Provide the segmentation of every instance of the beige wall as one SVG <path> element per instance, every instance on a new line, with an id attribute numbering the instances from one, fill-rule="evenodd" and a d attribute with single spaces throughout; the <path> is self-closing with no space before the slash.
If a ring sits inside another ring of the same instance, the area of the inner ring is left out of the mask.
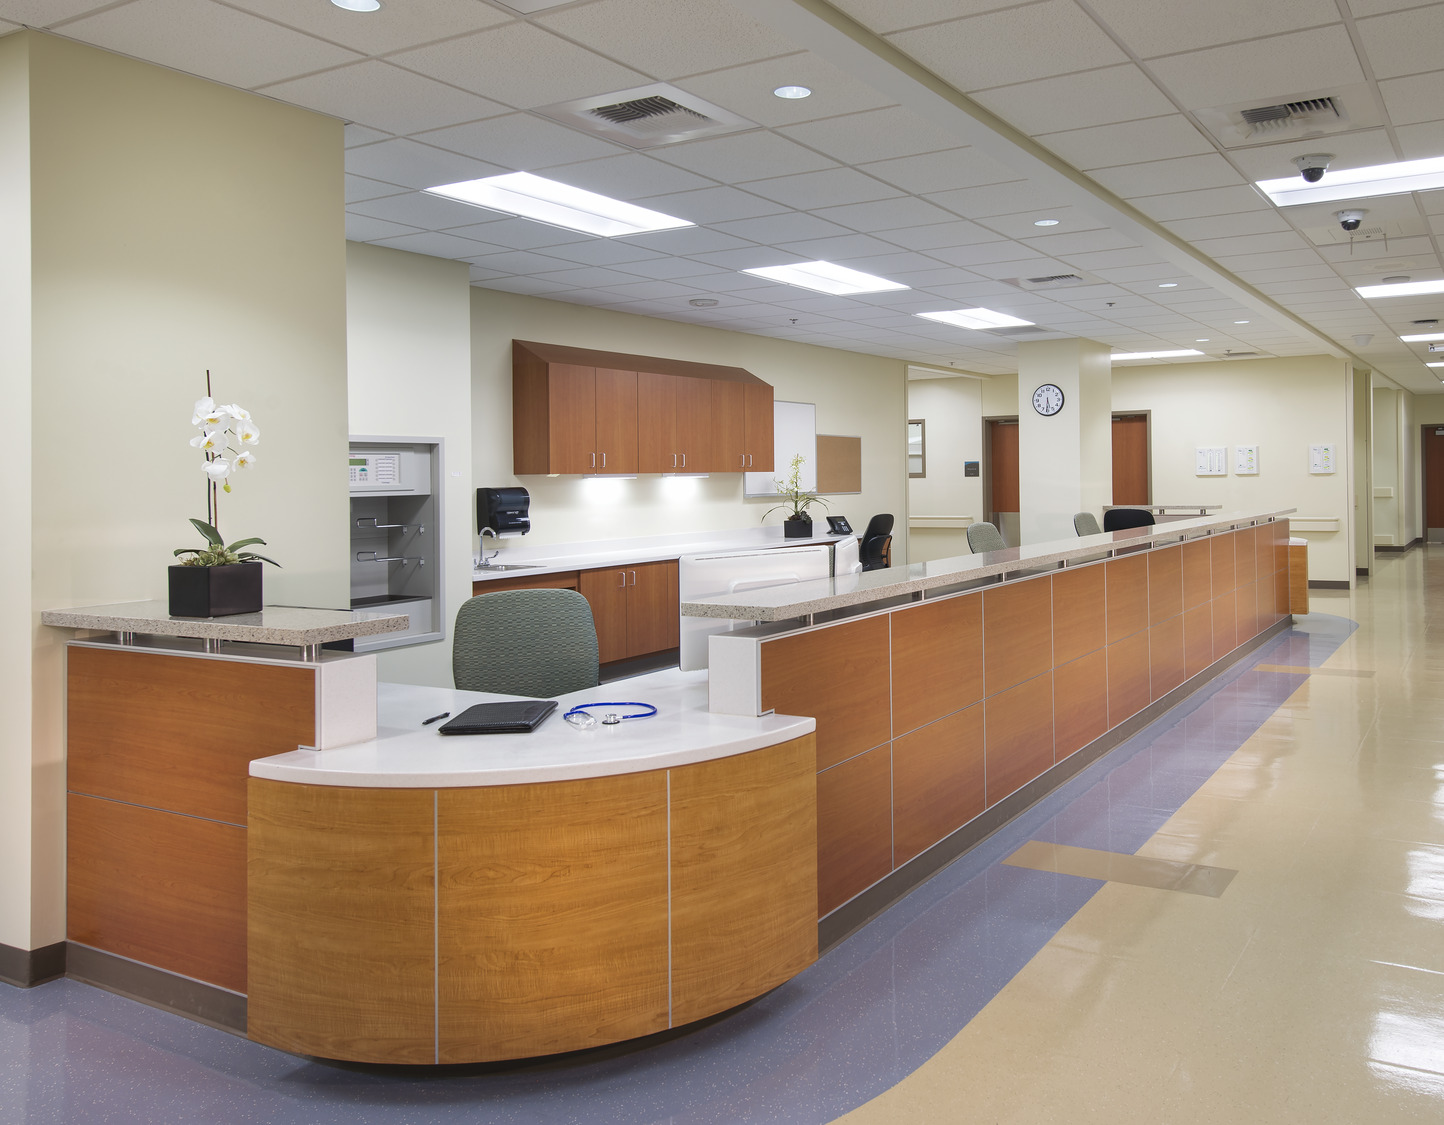
<path id="1" fill-rule="evenodd" d="M 521 479 L 512 474 L 511 340 L 518 339 L 744 367 L 774 387 L 777 399 L 816 403 L 818 432 L 861 436 L 863 493 L 830 497 L 829 512 L 846 515 L 859 531 L 873 513 L 892 512 L 903 527 L 906 516 L 906 394 L 904 365 L 898 361 L 484 289 L 472 289 L 473 438 L 474 486 L 525 485 L 532 495 L 533 531 L 523 540 L 503 540 L 504 546 L 521 543 L 528 545 L 758 526 L 770 502 L 744 499 L 741 474 L 714 474 L 706 478 L 643 476 L 630 480 L 532 476 Z M 905 561 L 903 535 L 894 539 L 894 564 Z M 782 513 L 773 513 L 766 523 L 781 523 Z"/>
<path id="2" fill-rule="evenodd" d="M 266 570 L 266 600 L 326 606 L 347 605 L 345 303 L 341 123 L 238 91 L 52 37 L 24 31 L 3 41 L 6 81 L 13 86 L 18 62 L 29 52 L 33 357 L 19 376 L 31 389 L 33 538 L 22 596 L 29 634 L 22 645 L 7 645 L 7 686 L 28 671 L 33 678 L 33 737 L 16 745 L 22 721 L 6 715 L 6 770 L 21 756 L 24 783 L 0 790 L 0 824 L 33 816 L 32 888 L 0 883 L 0 942 L 32 948 L 63 939 L 62 631 L 38 625 L 40 609 L 163 597 L 172 549 L 199 541 L 186 518 L 204 515 L 204 476 L 190 440 L 190 411 L 211 368 L 218 397 L 248 406 L 263 431 L 257 466 L 222 500 L 219 525 L 225 536 L 262 535 L 285 570 Z M 6 843 L 0 871 L 25 863 Z M 13 148 L 0 154 L 0 168 L 25 157 Z M 14 145 L 13 127 L 0 137 Z"/>
<path id="3" fill-rule="evenodd" d="M 443 440 L 445 639 L 440 642 L 382 651 L 377 655 L 382 680 L 451 686 L 451 626 L 458 608 L 470 596 L 474 513 L 472 475 L 469 271 L 466 264 L 358 243 L 347 244 L 347 333 L 350 430 L 353 434 Z"/>
<path id="4" fill-rule="evenodd" d="M 964 461 L 981 460 L 983 443 L 981 423 L 984 380 L 968 377 L 915 379 L 908 383 L 908 417 L 926 421 L 926 477 L 908 480 L 909 509 L 912 516 L 970 517 L 977 522 L 984 519 L 981 477 L 964 477 Z M 968 554 L 965 529 L 922 528 L 908 528 L 908 559 L 914 563 Z"/>

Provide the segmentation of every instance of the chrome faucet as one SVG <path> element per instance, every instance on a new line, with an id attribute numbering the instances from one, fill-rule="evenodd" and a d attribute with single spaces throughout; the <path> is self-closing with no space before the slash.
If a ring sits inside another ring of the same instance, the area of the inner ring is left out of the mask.
<path id="1" fill-rule="evenodd" d="M 499 553 L 499 544 L 489 557 L 485 550 L 485 537 L 489 532 L 495 541 L 499 539 L 497 532 L 491 528 L 483 526 L 480 530 L 479 536 L 480 542 L 480 556 L 479 567 L 484 569 L 491 566 L 491 562 Z"/>

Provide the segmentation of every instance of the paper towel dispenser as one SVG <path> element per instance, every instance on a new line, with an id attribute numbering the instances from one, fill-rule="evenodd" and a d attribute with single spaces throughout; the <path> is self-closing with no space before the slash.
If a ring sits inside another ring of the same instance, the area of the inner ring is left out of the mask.
<path id="1" fill-rule="evenodd" d="M 530 530 L 529 506 L 530 498 L 528 490 L 523 487 L 477 488 L 477 528 L 489 527 L 499 535 L 524 534 Z"/>

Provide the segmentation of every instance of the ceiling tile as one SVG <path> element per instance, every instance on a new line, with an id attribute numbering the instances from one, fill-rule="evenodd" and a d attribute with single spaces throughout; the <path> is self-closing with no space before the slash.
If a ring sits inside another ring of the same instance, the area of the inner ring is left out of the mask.
<path id="1" fill-rule="evenodd" d="M 1420 0 L 1347 0 L 1348 7 L 1358 18 L 1406 8 L 1412 8 L 1420 6 Z"/>
<path id="2" fill-rule="evenodd" d="M 1068 253 L 1062 259 L 1074 268 L 1090 271 L 1129 266 L 1151 264 L 1157 262 L 1157 254 L 1144 248 L 1125 248 L 1121 249 L 1094 252 Z"/>
<path id="3" fill-rule="evenodd" d="M 477 255 L 469 258 L 472 263 L 486 269 L 511 274 L 536 274 L 565 269 L 567 264 L 558 259 L 540 254 L 523 251 L 512 251 L 498 253 Z M 564 283 L 555 281 L 551 283 L 560 286 Z"/>
<path id="4" fill-rule="evenodd" d="M 835 162 L 774 133 L 759 131 L 714 138 L 669 146 L 656 152 L 658 158 L 720 181 L 734 183 L 836 167 Z"/>
<path id="5" fill-rule="evenodd" d="M 924 24 L 956 19 L 962 16 L 1018 5 L 1023 0 L 832 0 L 832 5 L 876 33 L 883 33 L 918 26 Z"/>
<path id="6" fill-rule="evenodd" d="M 711 187 L 663 195 L 644 197 L 646 207 L 703 224 L 779 213 L 788 209 L 783 205 L 732 187 Z"/>
<path id="7" fill-rule="evenodd" d="M 887 36 L 891 42 L 947 81 L 965 92 L 1125 62 L 1125 53 L 1071 0 L 1045 0 L 1036 4 L 969 17 Z"/>
<path id="8" fill-rule="evenodd" d="M 374 59 L 261 88 L 263 94 L 350 121 L 356 121 L 397 135 L 510 112 L 505 106 Z"/>
<path id="9" fill-rule="evenodd" d="M 883 232 L 901 228 L 914 228 L 920 224 L 945 221 L 951 217 L 949 212 L 918 198 L 908 196 L 899 198 L 868 202 L 845 206 L 827 207 L 815 211 L 816 215 L 862 232 Z"/>
<path id="10" fill-rule="evenodd" d="M 1394 132 L 1400 146 L 1402 158 L 1408 160 L 1444 155 L 1444 121 L 1436 120 L 1396 127 Z"/>
<path id="11" fill-rule="evenodd" d="M 1204 188 L 1232 186 L 1243 182 L 1243 177 L 1217 152 L 1206 155 L 1192 156 L 1094 170 L 1089 174 L 1096 182 L 1126 198 L 1154 195 L 1171 191 L 1180 192 Z"/>
<path id="12" fill-rule="evenodd" d="M 345 178 L 345 199 L 347 204 L 398 194 L 407 190 L 396 185 L 349 174 Z"/>
<path id="13" fill-rule="evenodd" d="M 477 287 L 530 295 L 551 296 L 564 291 L 568 288 L 559 283 L 528 276 L 514 276 L 495 280 L 488 280 L 485 284 Z"/>
<path id="14" fill-rule="evenodd" d="M 892 230 L 887 233 L 887 240 L 911 250 L 924 251 L 935 248 L 999 241 L 1001 236 L 996 232 L 981 225 L 963 220 Z"/>
<path id="15" fill-rule="evenodd" d="M 717 251 L 748 248 L 745 240 L 718 230 L 701 227 L 690 227 L 630 236 L 628 240 L 662 253 L 690 256 L 695 256 Z"/>
<path id="16" fill-rule="evenodd" d="M 1205 254 L 1215 258 L 1227 255 L 1254 253 L 1271 253 L 1287 250 L 1307 249 L 1310 244 L 1294 230 L 1262 234 L 1247 234 L 1204 239 L 1194 242 L 1194 246 Z"/>
<path id="17" fill-rule="evenodd" d="M 452 227 L 450 232 L 519 251 L 573 243 L 587 239 L 588 235 L 517 217 L 510 217 L 498 213 L 493 215 L 481 209 L 472 209 L 477 218 L 490 217 L 472 227 Z"/>
<path id="18" fill-rule="evenodd" d="M 881 161 L 869 161 L 858 165 L 859 170 L 875 176 L 908 192 L 921 193 L 1015 181 L 1021 178 L 1018 173 L 973 147 L 961 147 L 933 153 Z"/>
<path id="19" fill-rule="evenodd" d="M 429 0 L 424 4 L 385 4 L 376 12 L 361 14 L 343 10 L 328 3 L 299 3 L 295 0 L 225 0 L 230 6 L 245 9 L 286 25 L 369 55 L 382 54 L 501 24 L 515 18 L 474 0 Z"/>
<path id="20" fill-rule="evenodd" d="M 1436 5 L 1360 20 L 1356 24 L 1375 77 L 1380 79 L 1420 73 L 1439 69 L 1440 59 L 1438 46 L 1444 35 L 1444 6 Z"/>
<path id="21" fill-rule="evenodd" d="M 896 248 L 887 243 L 863 234 L 843 234 L 822 238 L 777 243 L 777 247 L 806 260 L 823 260 L 841 263 L 845 260 L 858 259 L 869 256 L 879 259 L 889 256 L 898 256 Z M 855 265 L 851 267 L 873 272 L 866 267 Z M 915 255 L 918 260 L 927 263 L 928 259 Z"/>
<path id="22" fill-rule="evenodd" d="M 483 211 L 471 205 L 418 192 L 408 192 L 356 203 L 349 208 L 353 213 L 405 224 L 422 229 L 439 230 L 477 225 L 480 216 L 493 213 Z M 481 232 L 478 225 L 476 237 L 482 241 L 489 241 Z"/>
<path id="23" fill-rule="evenodd" d="M 626 154 L 545 168 L 541 171 L 546 177 L 616 198 L 630 201 L 659 194 L 713 186 L 708 180 L 640 153 Z"/>
<path id="24" fill-rule="evenodd" d="M 1142 58 L 1152 57 L 1338 22 L 1339 14 L 1335 0 L 1274 0 L 1261 4 L 1253 0 L 1211 0 L 1205 5 L 1193 0 L 1089 0 L 1094 14 Z"/>
<path id="25" fill-rule="evenodd" d="M 666 256 L 628 263 L 626 267 L 626 272 L 663 280 L 682 278 L 693 278 L 726 272 L 719 267 L 685 258 Z"/>
<path id="26" fill-rule="evenodd" d="M 845 163 L 851 163 L 908 156 L 957 148 L 960 138 L 929 123 L 910 110 L 895 106 L 845 115 L 778 129 L 782 134 Z"/>
<path id="27" fill-rule="evenodd" d="M 115 0 L 0 0 L 0 17 L 34 28 L 48 28 L 69 19 L 112 5 Z"/>
<path id="28" fill-rule="evenodd" d="M 851 230 L 812 215 L 793 212 L 778 215 L 739 220 L 714 225 L 712 229 L 754 242 L 769 245 L 808 239 L 852 234 Z"/>
<path id="29" fill-rule="evenodd" d="M 343 131 L 345 148 L 349 148 L 389 138 L 390 134 L 354 123 L 345 124 Z"/>
<path id="30" fill-rule="evenodd" d="M 877 200 L 900 196 L 898 190 L 850 168 L 837 168 L 755 181 L 747 183 L 747 189 L 759 195 L 801 210 Z"/>
<path id="31" fill-rule="evenodd" d="M 1297 174 L 1297 168 L 1292 162 L 1294 157 L 1320 151 L 1332 152 L 1335 158 L 1331 165 L 1334 170 L 1392 162 L 1399 159 L 1385 129 L 1377 128 L 1332 136 L 1232 150 L 1229 157 L 1247 179 L 1256 180 L 1286 177 Z"/>
<path id="32" fill-rule="evenodd" d="M 351 173 L 398 184 L 417 189 L 502 173 L 508 169 L 451 153 L 404 138 L 397 138 L 346 150 L 346 170 Z"/>
<path id="33" fill-rule="evenodd" d="M 719 5 L 713 0 L 601 0 L 538 16 L 536 21 L 570 38 L 587 43 L 592 49 L 657 77 L 665 79 L 728 67 L 796 51 L 796 45 L 731 5 Z"/>
<path id="34" fill-rule="evenodd" d="M 1023 243 L 1034 251 L 1045 256 L 1056 257 L 1085 252 L 1117 249 L 1137 246 L 1132 240 L 1110 229 L 1104 229 L 1056 234 L 1045 234 L 1035 228 L 1034 236 L 1023 239 Z"/>
<path id="35" fill-rule="evenodd" d="M 1143 154 L 1154 160 L 1215 152 L 1214 147 L 1186 117 L 1175 114 L 1167 116 L 1039 136 L 1035 139 L 1078 168 L 1086 170 L 1133 163 Z"/>
<path id="36" fill-rule="evenodd" d="M 355 60 L 361 55 L 227 7 L 197 0 L 136 0 L 65 24 L 64 35 L 101 47 L 234 86 L 249 88 Z"/>
<path id="37" fill-rule="evenodd" d="M 351 241 L 365 242 L 404 234 L 421 233 L 415 228 L 404 225 L 347 212 L 345 219 L 346 238 Z"/>
<path id="38" fill-rule="evenodd" d="M 1101 229 L 1103 225 L 1100 221 L 1072 207 L 1059 207 L 1044 210 L 1024 212 L 1020 214 L 990 217 L 982 221 L 982 225 L 1005 236 L 1015 238 L 1028 238 L 1042 236 L 1047 233 L 1062 234 Z M 1041 228 L 1036 225 L 1037 220 L 1057 219 L 1057 225 Z"/>
<path id="39" fill-rule="evenodd" d="M 1001 262 L 1016 263 L 1027 262 L 1027 276 L 1040 276 L 1046 273 L 1055 274 L 1069 272 L 1069 268 L 1063 263 L 1032 252 L 1029 247 L 1010 241 L 969 246 L 942 248 L 929 252 L 929 256 L 948 263 L 974 269 L 982 265 Z M 1022 273 L 997 275 L 989 273 L 989 276 L 1022 276 Z"/>
<path id="40" fill-rule="evenodd" d="M 1045 185 L 1025 181 L 1016 183 L 985 186 L 933 193 L 926 195 L 929 200 L 963 217 L 974 219 L 1047 209 L 1052 210 L 1064 205 L 1061 190 Z"/>
<path id="41" fill-rule="evenodd" d="M 677 80 L 676 85 L 761 125 L 772 127 L 882 107 L 891 103 L 891 99 L 813 54 L 804 52 Z M 800 85 L 812 90 L 812 95 L 804 100 L 775 97 L 772 91 L 784 85 Z"/>
<path id="42" fill-rule="evenodd" d="M 638 280 L 615 285 L 609 285 L 608 290 L 618 297 L 631 300 L 676 298 L 685 300 L 696 297 L 699 292 L 696 288 L 683 284 L 661 280 Z"/>
<path id="43" fill-rule="evenodd" d="M 484 244 L 452 235 L 430 231 L 373 240 L 378 245 L 436 257 L 452 259 L 470 258 L 492 249 Z"/>
<path id="44" fill-rule="evenodd" d="M 1237 272 L 1253 269 L 1272 269 L 1290 266 L 1309 266 L 1319 261 L 1317 251 L 1310 248 L 1276 253 L 1232 255 L 1223 256 L 1218 259 L 1227 269 Z"/>
<path id="45" fill-rule="evenodd" d="M 530 24 L 519 22 L 390 56 L 389 61 L 515 107 L 528 109 L 561 101 L 627 89 L 646 84 L 647 77 Z"/>
<path id="46" fill-rule="evenodd" d="M 617 265 L 664 257 L 656 251 L 631 243 L 625 239 L 607 238 L 592 238 L 582 241 L 549 247 L 545 253 L 565 261 L 588 265 Z M 484 230 L 477 233 L 484 237 Z"/>
<path id="47" fill-rule="evenodd" d="M 508 115 L 430 131 L 417 135 L 417 140 L 518 170 L 527 170 L 627 153 L 627 149 L 530 114 L 510 112 Z"/>
<path id="48" fill-rule="evenodd" d="M 974 95 L 976 100 L 1024 132 L 1037 135 L 1170 114 L 1178 109 L 1139 67 L 1130 64 L 999 87 Z"/>
<path id="49" fill-rule="evenodd" d="M 1276 214 L 1269 202 L 1250 185 L 1185 191 L 1130 199 L 1131 203 L 1146 214 L 1160 222 L 1175 220 L 1229 215 L 1249 211 L 1266 211 L 1270 214 Z"/>
<path id="50" fill-rule="evenodd" d="M 1444 119 L 1444 72 L 1434 71 L 1426 74 L 1380 81 L 1378 86 L 1393 124 L 1397 126 Z"/>
<path id="51" fill-rule="evenodd" d="M 602 267 L 567 269 L 540 274 L 545 278 L 580 289 L 602 288 L 632 282 L 637 279 L 622 272 Z"/>
<path id="52" fill-rule="evenodd" d="M 1362 83 L 1365 77 L 1348 34 L 1342 26 L 1336 25 L 1186 53 L 1156 60 L 1150 66 L 1157 80 L 1188 109 L 1199 109 L 1256 100 L 1264 104 L 1308 94 L 1323 82 L 1332 87 Z"/>

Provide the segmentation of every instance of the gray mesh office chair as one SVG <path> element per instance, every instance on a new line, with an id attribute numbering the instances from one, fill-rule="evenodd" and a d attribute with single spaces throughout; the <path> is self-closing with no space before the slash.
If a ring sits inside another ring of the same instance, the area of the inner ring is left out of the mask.
<path id="1" fill-rule="evenodd" d="M 970 550 L 974 553 L 983 553 L 991 551 L 1006 549 L 1006 543 L 994 524 L 987 522 L 976 522 L 968 526 L 966 530 L 967 539 Z"/>
<path id="2" fill-rule="evenodd" d="M 1076 535 L 1080 537 L 1091 535 L 1101 534 L 1101 529 L 1095 516 L 1090 512 L 1085 511 L 1074 514 L 1073 521 Z"/>
<path id="3" fill-rule="evenodd" d="M 563 589 L 507 590 L 470 597 L 458 611 L 453 640 L 453 677 L 458 689 L 546 698 L 599 685 L 599 654 L 594 622 L 589 604 L 579 592 Z"/>

